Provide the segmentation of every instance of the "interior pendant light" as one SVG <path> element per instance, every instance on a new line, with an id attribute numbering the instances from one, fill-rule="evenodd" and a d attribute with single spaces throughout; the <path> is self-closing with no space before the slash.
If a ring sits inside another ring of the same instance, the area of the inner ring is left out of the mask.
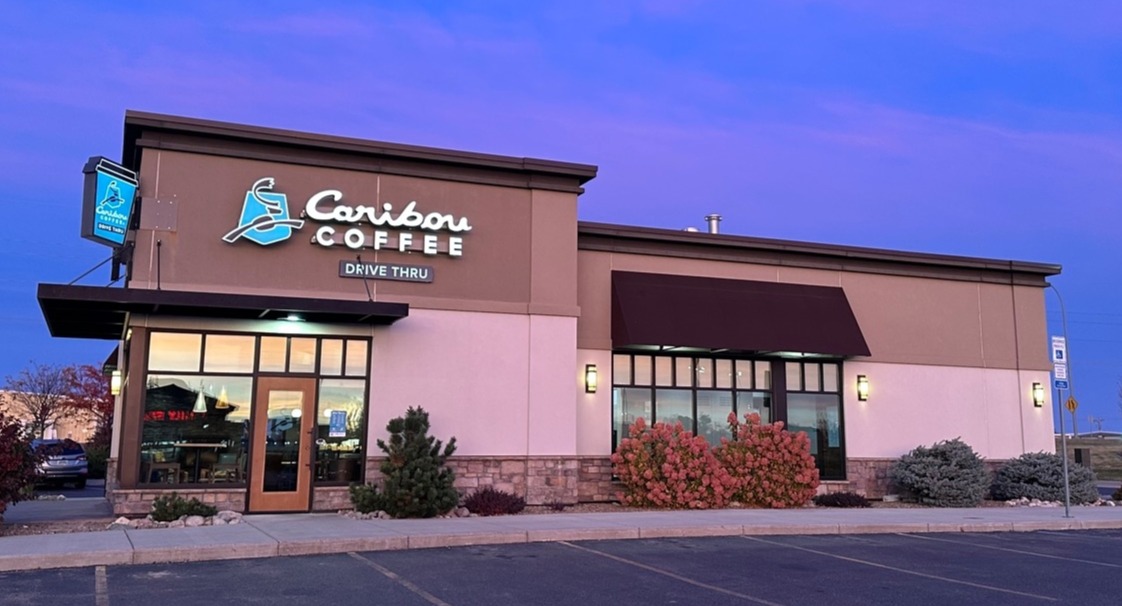
<path id="1" fill-rule="evenodd" d="M 202 385 L 200 385 L 200 389 L 197 396 L 192 412 L 199 414 L 204 414 L 207 412 L 207 408 L 205 398 L 203 391 Z"/>
<path id="2" fill-rule="evenodd" d="M 230 408 L 230 404 L 228 400 L 228 394 L 227 389 L 225 385 L 223 385 L 220 390 L 216 404 L 214 408 L 224 410 Z"/>

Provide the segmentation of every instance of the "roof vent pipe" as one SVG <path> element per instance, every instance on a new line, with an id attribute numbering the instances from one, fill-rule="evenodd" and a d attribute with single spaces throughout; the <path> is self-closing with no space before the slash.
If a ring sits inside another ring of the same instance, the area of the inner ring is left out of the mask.
<path id="1" fill-rule="evenodd" d="M 722 219 L 721 215 L 717 214 L 708 214 L 705 218 L 708 224 L 708 233 L 713 234 L 719 234 L 719 223 Z"/>

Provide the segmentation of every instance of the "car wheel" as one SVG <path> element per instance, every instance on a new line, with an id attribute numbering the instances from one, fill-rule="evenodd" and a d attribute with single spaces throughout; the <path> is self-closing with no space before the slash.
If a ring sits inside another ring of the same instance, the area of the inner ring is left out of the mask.
<path id="1" fill-rule="evenodd" d="M 81 480 L 77 480 L 74 484 L 76 489 L 83 489 L 86 487 L 87 481 L 86 479 L 79 479 Z"/>

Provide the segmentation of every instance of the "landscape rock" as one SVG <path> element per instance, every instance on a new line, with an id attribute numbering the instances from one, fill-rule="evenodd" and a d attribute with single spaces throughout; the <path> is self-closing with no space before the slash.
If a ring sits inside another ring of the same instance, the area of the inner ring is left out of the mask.
<path id="1" fill-rule="evenodd" d="M 465 507 L 460 507 L 455 510 L 455 517 L 469 517 L 472 513 Z"/>
<path id="2" fill-rule="evenodd" d="M 168 528 L 182 528 L 186 526 L 184 519 L 178 519 L 180 520 L 175 520 L 166 524 Z"/>
<path id="3" fill-rule="evenodd" d="M 184 521 L 184 525 L 187 527 L 195 527 L 204 526 L 205 520 L 202 516 L 194 515 L 192 516 L 188 516 Z"/>
<path id="4" fill-rule="evenodd" d="M 216 519 L 220 519 L 224 522 L 228 523 L 232 523 L 232 520 L 236 519 L 240 520 L 242 518 L 242 514 L 234 511 L 227 510 L 223 510 L 218 512 L 214 517 Z"/>

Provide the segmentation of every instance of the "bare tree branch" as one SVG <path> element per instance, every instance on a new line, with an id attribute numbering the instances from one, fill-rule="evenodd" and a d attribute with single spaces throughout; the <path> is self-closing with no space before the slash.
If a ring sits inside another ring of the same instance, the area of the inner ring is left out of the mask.
<path id="1" fill-rule="evenodd" d="M 53 426 L 56 422 L 73 414 L 73 408 L 69 405 L 67 396 L 70 388 L 70 369 L 61 366 L 43 365 L 31 362 L 28 368 L 21 370 L 17 375 L 6 377 L 5 388 L 14 414 L 26 420 L 27 427 L 33 436 L 43 438 L 47 428 Z"/>

